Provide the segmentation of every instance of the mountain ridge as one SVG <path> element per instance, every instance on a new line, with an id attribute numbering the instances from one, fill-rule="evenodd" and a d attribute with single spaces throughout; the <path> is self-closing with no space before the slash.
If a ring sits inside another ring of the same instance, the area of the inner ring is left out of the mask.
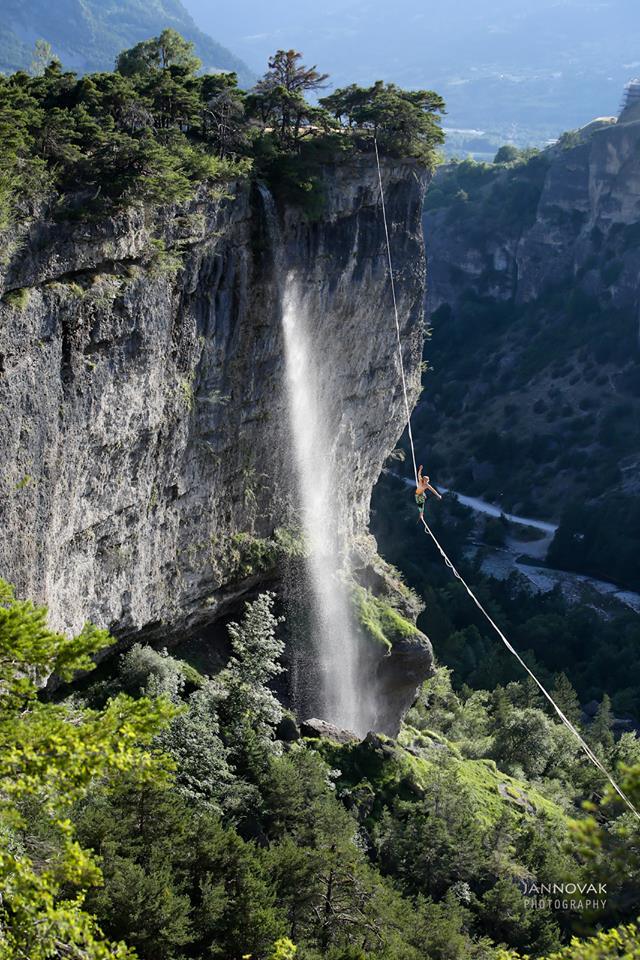
<path id="1" fill-rule="evenodd" d="M 179 0 L 115 0 L 106 7 L 95 0 L 63 0 L 53 9 L 41 0 L 7 0 L 0 32 L 0 71 L 5 73 L 29 68 L 36 39 L 43 39 L 50 43 L 54 53 L 63 63 L 64 67 L 80 73 L 112 69 L 118 52 L 170 27 L 181 33 L 185 38 L 194 42 L 196 52 L 202 61 L 206 72 L 226 71 L 238 73 L 241 84 L 251 85 L 255 77 L 242 60 L 199 28 Z"/>

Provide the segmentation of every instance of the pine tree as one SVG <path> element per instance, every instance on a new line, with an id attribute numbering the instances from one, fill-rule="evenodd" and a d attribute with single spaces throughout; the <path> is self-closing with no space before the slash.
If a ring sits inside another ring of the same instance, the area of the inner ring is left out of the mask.
<path id="1" fill-rule="evenodd" d="M 599 745 L 606 752 L 612 750 L 614 745 L 613 726 L 613 713 L 610 697 L 605 693 L 600 704 L 593 720 L 589 728 L 589 738 L 592 744 Z"/>
<path id="2" fill-rule="evenodd" d="M 582 713 L 580 703 L 576 692 L 570 681 L 564 672 L 562 672 L 556 675 L 551 694 L 554 700 L 569 720 L 575 725 L 580 723 Z"/>
<path id="3" fill-rule="evenodd" d="M 122 51 L 119 55 L 116 62 L 116 70 L 126 76 L 132 76 L 136 74 L 147 74 L 153 71 L 166 70 L 172 67 L 181 67 L 188 73 L 195 74 L 203 65 L 194 52 L 194 44 L 186 40 L 175 30 L 167 28 L 159 36 L 140 42 L 132 48 Z"/>
<path id="4" fill-rule="evenodd" d="M 47 66 L 53 59 L 53 50 L 51 44 L 45 40 L 39 37 L 35 42 L 30 70 L 31 75 L 35 77 L 43 76 Z"/>
<path id="5" fill-rule="evenodd" d="M 245 613 L 241 623 L 231 622 L 228 628 L 233 653 L 220 679 L 226 695 L 220 706 L 221 727 L 224 741 L 235 750 L 249 747 L 254 736 L 260 746 L 270 743 L 274 737 L 274 728 L 282 716 L 282 707 L 275 695 L 269 688 L 269 684 L 283 669 L 279 662 L 284 650 L 284 642 L 275 633 L 281 620 L 273 614 L 275 595 L 266 591 L 254 601 L 245 603 Z"/>
<path id="6" fill-rule="evenodd" d="M 0 580 L 0 888 L 0 954 L 4 960 L 47 960 L 55 956 L 74 956 L 95 960 L 124 960 L 130 956 L 127 946 L 107 944 L 92 916 L 83 908 L 84 891 L 102 880 L 95 858 L 78 844 L 69 816 L 72 806 L 83 798 L 95 781 L 118 771 L 137 769 L 151 780 L 160 771 L 144 747 L 170 718 L 173 710 L 165 701 L 133 700 L 121 695 L 99 712 L 43 702 L 38 697 L 38 688 L 51 673 L 67 681 L 77 672 L 93 668 L 92 654 L 113 642 L 106 631 L 87 626 L 78 637 L 68 638 L 47 629 L 46 610 L 26 601 L 16 601 L 12 587 Z"/>
<path id="7" fill-rule="evenodd" d="M 314 121 L 320 122 L 325 118 L 330 124 L 330 118 L 325 112 L 308 104 L 304 95 L 323 87 L 329 75 L 319 73 L 315 66 L 309 67 L 301 63 L 302 55 L 294 50 L 279 50 L 270 58 L 267 71 L 259 82 L 249 100 L 250 109 L 260 116 L 264 123 L 274 127 L 281 147 L 298 141 L 302 126 Z"/>

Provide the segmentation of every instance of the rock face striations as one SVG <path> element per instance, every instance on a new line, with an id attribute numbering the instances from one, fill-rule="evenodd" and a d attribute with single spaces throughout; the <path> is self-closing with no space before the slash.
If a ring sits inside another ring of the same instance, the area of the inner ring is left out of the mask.
<path id="1" fill-rule="evenodd" d="M 436 370 L 417 418 L 418 434 L 429 438 L 441 481 L 467 492 L 485 494 L 508 509 L 555 518 L 574 499 L 590 501 L 613 492 L 637 496 L 640 441 L 640 355 L 638 348 L 640 245 L 640 121 L 632 109 L 615 118 L 597 120 L 527 161 L 491 165 L 463 162 L 440 171 L 428 196 L 425 223 L 428 264 L 428 308 L 435 334 L 427 353 Z"/>
<path id="2" fill-rule="evenodd" d="M 283 277 L 294 274 L 318 328 L 318 362 L 333 399 L 329 415 L 339 479 L 346 506 L 345 535 L 355 545 L 365 534 L 372 486 L 403 428 L 403 409 L 394 355 L 395 345 L 375 165 L 366 157 L 325 170 L 323 216 L 310 221 L 300 209 L 274 203 L 267 189 L 247 182 L 229 185 L 223 195 L 204 194 L 179 207 L 132 211 L 102 222 L 60 223 L 37 220 L 3 244 L 0 341 L 0 575 L 15 584 L 19 594 L 48 604 L 54 626 L 75 631 L 87 620 L 110 627 L 117 636 L 179 637 L 218 619 L 239 595 L 273 577 L 278 557 L 295 548 L 291 451 L 285 400 L 280 300 Z M 413 400 L 417 399 L 423 330 L 424 264 L 421 219 L 426 176 L 413 162 L 386 162 L 384 172 L 407 364 Z"/>
<path id="3" fill-rule="evenodd" d="M 512 299 L 525 303 L 540 295 L 549 285 L 565 282 L 567 275 L 576 277 L 587 290 L 609 289 L 614 305 L 636 304 L 639 249 L 636 235 L 640 209 L 640 118 L 627 120 L 624 113 L 617 123 L 613 117 L 595 121 L 534 159 L 535 171 L 523 169 L 520 186 L 528 180 L 528 197 L 521 187 L 519 208 L 516 188 L 500 196 L 500 187 L 508 181 L 515 184 L 514 169 L 498 168 L 483 181 L 481 174 L 476 176 L 477 190 L 506 211 L 511 203 L 511 214 L 484 236 L 482 245 L 477 243 L 480 226 L 469 212 L 466 230 L 461 230 L 449 204 L 435 205 L 425 218 L 430 277 L 428 304 L 430 311 L 469 288 L 499 299 Z M 609 246 L 607 263 L 615 259 L 617 266 L 615 281 L 600 277 L 603 248 Z"/>

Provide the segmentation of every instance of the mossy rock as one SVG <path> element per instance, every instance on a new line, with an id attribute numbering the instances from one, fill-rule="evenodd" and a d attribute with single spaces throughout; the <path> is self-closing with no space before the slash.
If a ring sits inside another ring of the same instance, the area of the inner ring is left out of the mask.
<path id="1" fill-rule="evenodd" d="M 277 527 L 270 538 L 258 537 L 248 532 L 240 532 L 233 535 L 227 543 L 217 547 L 217 552 L 229 563 L 231 571 L 238 576 L 247 577 L 260 573 L 267 573 L 274 570 L 287 559 L 299 558 L 305 556 L 305 545 L 303 535 L 293 527 Z"/>
<path id="2" fill-rule="evenodd" d="M 405 745 L 379 734 L 370 734 L 363 742 L 340 745 L 324 740 L 310 742 L 332 768 L 341 770 L 341 776 L 336 782 L 338 792 L 351 795 L 364 781 L 372 786 L 375 795 L 365 820 L 370 827 L 379 819 L 385 808 L 391 806 L 395 800 L 413 801 L 429 792 L 429 785 L 443 768 L 456 775 L 461 787 L 466 789 L 473 802 L 474 812 L 479 822 L 488 827 L 496 823 L 507 808 L 517 815 L 545 815 L 558 820 L 564 819 L 564 813 L 559 807 L 525 782 L 512 778 L 498 770 L 493 761 L 464 759 L 453 745 L 437 734 L 432 735 L 441 747 L 446 746 L 448 750 L 434 749 L 432 758 L 414 753 Z"/>
<path id="3" fill-rule="evenodd" d="M 31 292 L 30 288 L 19 288 L 19 289 L 8 291 L 2 298 L 2 302 L 7 306 L 17 311 L 22 311 L 26 309 L 29 303 Z"/>
<path id="4" fill-rule="evenodd" d="M 374 596 L 370 591 L 356 584 L 352 591 L 352 600 L 359 625 L 366 638 L 390 651 L 395 643 L 408 639 L 420 637 L 421 634 L 417 627 L 397 611 L 388 600 Z"/>

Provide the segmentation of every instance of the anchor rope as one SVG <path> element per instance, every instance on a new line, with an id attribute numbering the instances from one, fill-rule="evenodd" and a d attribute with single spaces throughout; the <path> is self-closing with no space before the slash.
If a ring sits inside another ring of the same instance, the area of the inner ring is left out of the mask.
<path id="1" fill-rule="evenodd" d="M 551 705 L 562 722 L 572 734 L 589 760 L 607 780 L 615 792 L 639 821 L 640 813 L 586 742 L 580 733 L 564 713 L 544 686 L 510 642 L 479 600 L 471 588 L 460 574 L 429 526 L 422 513 L 420 517 L 425 531 L 433 542 L 444 562 L 464 588 L 470 598 L 496 633 L 506 648 L 524 669 Z M 387 256 L 397 340 L 397 349 L 407 426 L 416 486 L 418 485 L 417 461 L 411 423 L 411 415 L 402 348 L 402 342 L 390 240 L 383 183 L 377 140 L 374 138 L 375 153 L 386 244 Z"/>
<path id="2" fill-rule="evenodd" d="M 398 355 L 404 402 L 416 487 L 418 483 L 418 474 L 416 456 L 411 423 L 411 416 L 402 350 L 402 342 L 392 260 L 390 238 L 387 219 L 380 161 L 377 141 L 374 137 L 374 142 L 382 209 L 390 282 L 393 304 L 396 331 Z"/>

